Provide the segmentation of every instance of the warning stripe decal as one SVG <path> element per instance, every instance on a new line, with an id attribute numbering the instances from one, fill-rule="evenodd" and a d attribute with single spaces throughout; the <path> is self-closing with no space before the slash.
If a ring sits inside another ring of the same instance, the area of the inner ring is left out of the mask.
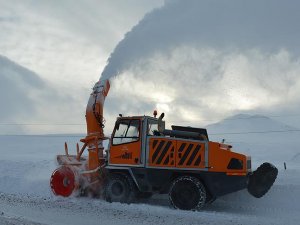
<path id="1" fill-rule="evenodd" d="M 171 141 L 168 141 L 167 144 L 163 150 L 160 156 L 157 161 L 157 164 L 160 164 L 164 157 L 168 151 L 172 143 Z"/>
<path id="2" fill-rule="evenodd" d="M 153 155 L 152 156 L 152 162 L 154 162 L 155 161 L 157 157 L 160 152 L 160 151 L 164 145 L 165 143 L 165 141 L 161 141 L 155 151 Z M 154 148 L 154 141 L 153 143 L 153 150 Z"/>
<path id="3" fill-rule="evenodd" d="M 158 142 L 158 140 L 154 140 L 153 143 L 153 148 L 155 148 Z"/>
<path id="4" fill-rule="evenodd" d="M 183 143 L 180 147 L 178 151 L 180 153 L 183 151 L 186 145 L 186 143 Z"/>
<path id="5" fill-rule="evenodd" d="M 164 139 L 162 140 L 158 139 L 154 139 L 151 143 L 150 152 L 151 156 L 149 161 L 150 165 L 155 166 L 163 166 L 172 167 L 174 166 L 182 168 L 194 168 L 200 166 L 202 158 L 204 157 L 204 144 L 200 143 L 192 142 L 175 142 L 172 140 L 168 140 Z"/>
<path id="6" fill-rule="evenodd" d="M 201 161 L 201 148 L 202 146 L 198 144 L 189 144 L 187 148 L 185 146 L 187 145 L 184 143 L 183 142 L 178 150 L 178 156 L 180 157 L 180 161 L 178 162 L 178 166 L 199 166 Z M 180 156 L 183 152 L 183 156 L 181 158 Z"/>
<path id="7" fill-rule="evenodd" d="M 170 159 L 169 155 L 168 155 L 165 160 L 163 164 L 166 165 L 168 165 L 169 161 L 169 157 Z"/>
<path id="8" fill-rule="evenodd" d="M 199 166 L 201 161 L 201 154 L 197 159 L 195 163 L 195 166 Z"/>
<path id="9" fill-rule="evenodd" d="M 200 145 L 197 145 L 189 159 L 186 164 L 187 166 L 191 165 L 198 153 L 201 147 Z"/>
<path id="10" fill-rule="evenodd" d="M 192 149 L 194 145 L 193 144 L 189 144 L 188 148 L 185 150 L 184 154 L 180 160 L 178 164 L 179 165 L 183 165 L 184 162 Z"/>

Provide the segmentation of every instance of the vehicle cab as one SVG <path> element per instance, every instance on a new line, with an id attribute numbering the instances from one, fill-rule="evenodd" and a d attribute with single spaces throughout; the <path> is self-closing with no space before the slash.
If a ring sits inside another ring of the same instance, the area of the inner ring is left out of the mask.
<path id="1" fill-rule="evenodd" d="M 138 116 L 134 117 L 118 117 L 111 137 L 110 144 L 110 148 L 108 154 L 108 165 L 124 165 L 136 167 L 144 167 L 146 162 L 146 148 L 148 139 L 155 134 L 158 130 L 158 119 L 153 117 L 147 116 Z"/>

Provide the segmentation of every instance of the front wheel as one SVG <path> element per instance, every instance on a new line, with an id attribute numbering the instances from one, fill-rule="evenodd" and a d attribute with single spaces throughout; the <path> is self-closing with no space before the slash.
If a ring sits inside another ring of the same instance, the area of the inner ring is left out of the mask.
<path id="1" fill-rule="evenodd" d="M 203 184 L 197 178 L 189 176 L 182 176 L 174 180 L 170 188 L 169 195 L 169 199 L 172 206 L 173 204 L 174 208 L 176 208 L 184 210 L 197 210 L 201 209 L 204 205 L 206 201 L 206 190 Z"/>
<path id="2" fill-rule="evenodd" d="M 130 183 L 130 178 L 125 175 L 121 174 L 111 174 L 108 178 L 106 182 L 104 193 L 105 200 L 109 202 L 114 202 L 129 203 L 132 201 L 133 191 L 133 185 L 131 181 Z"/>

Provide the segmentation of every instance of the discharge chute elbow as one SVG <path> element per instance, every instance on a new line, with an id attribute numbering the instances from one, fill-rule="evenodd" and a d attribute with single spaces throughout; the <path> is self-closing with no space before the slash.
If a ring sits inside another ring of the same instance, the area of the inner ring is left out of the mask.
<path id="1" fill-rule="evenodd" d="M 86 112 L 87 134 L 87 136 L 93 136 L 104 137 L 104 134 L 103 130 L 104 126 L 104 119 L 103 114 L 104 102 L 110 88 L 110 83 L 108 79 L 106 80 L 99 80 L 94 86 L 87 105 Z"/>

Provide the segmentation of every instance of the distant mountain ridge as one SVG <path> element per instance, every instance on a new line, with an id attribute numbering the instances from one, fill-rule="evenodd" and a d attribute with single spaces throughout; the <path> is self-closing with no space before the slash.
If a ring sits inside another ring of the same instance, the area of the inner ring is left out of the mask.
<path id="1" fill-rule="evenodd" d="M 0 113 L 0 121 L 13 121 L 18 120 L 15 118 L 21 118 L 25 115 L 31 115 L 36 111 L 35 99 L 37 94 L 45 89 L 46 85 L 44 81 L 37 74 L 22 66 L 12 61 L 4 56 L 0 55 L 0 103 L 2 107 Z"/>
<path id="2" fill-rule="evenodd" d="M 252 156 L 254 162 L 259 164 L 269 160 L 271 154 L 272 156 L 272 162 L 276 161 L 278 163 L 283 165 L 283 162 L 299 162 L 300 156 L 299 158 L 300 135 L 299 128 L 292 127 L 264 115 L 238 114 L 227 118 L 217 123 L 211 124 L 206 127 L 211 141 L 215 141 L 219 142 L 223 140 L 233 146 L 233 150 Z"/>
<path id="3" fill-rule="evenodd" d="M 29 85 L 35 87 L 43 87 L 45 84 L 43 80 L 39 77 L 39 75 L 32 71 L 20 65 L 6 57 L 0 54 L 0 76 L 1 82 L 8 82 L 8 80 L 16 82 L 21 81 L 24 86 L 24 84 Z"/>
<path id="4" fill-rule="evenodd" d="M 38 134 L 51 133 L 56 129 L 59 134 L 60 129 L 55 126 L 51 125 L 52 121 L 58 121 L 62 118 L 72 120 L 70 113 L 72 110 L 73 116 L 75 111 L 78 114 L 81 110 L 73 110 L 78 108 L 78 103 L 72 95 L 66 92 L 62 92 L 55 86 L 48 81 L 43 79 L 42 76 L 0 54 L 0 102 L 1 106 L 0 115 L 0 123 L 3 123 L 0 127 L 0 134 L 27 134 L 34 133 Z M 64 127 L 63 133 L 71 132 L 72 129 L 70 125 L 69 127 Z M 37 123 L 49 123 L 49 125 L 41 126 L 37 126 L 31 125 Z M 71 111 L 64 109 L 66 108 L 72 109 Z"/>
<path id="5" fill-rule="evenodd" d="M 297 130 L 298 128 L 290 126 L 275 120 L 263 115 L 255 114 L 257 115 L 243 114 L 238 114 L 233 116 L 232 116 L 222 120 L 222 121 L 209 125 L 206 127 L 209 133 L 217 133 L 224 132 L 228 133 L 235 132 L 253 132 L 274 131 Z"/>

